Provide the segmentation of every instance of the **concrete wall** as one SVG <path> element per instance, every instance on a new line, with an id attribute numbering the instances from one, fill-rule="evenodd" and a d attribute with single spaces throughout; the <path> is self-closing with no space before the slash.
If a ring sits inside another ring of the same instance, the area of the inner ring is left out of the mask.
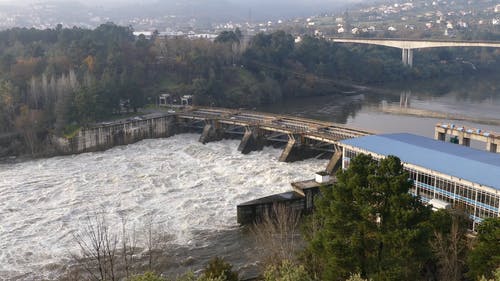
<path id="1" fill-rule="evenodd" d="M 176 116 L 163 116 L 144 120 L 137 120 L 121 123 L 88 128 L 82 128 L 75 137 L 68 139 L 53 136 L 51 141 L 59 153 L 64 154 L 75 154 L 108 149 L 115 146 L 130 144 L 144 139 L 168 137 L 176 133 Z"/>

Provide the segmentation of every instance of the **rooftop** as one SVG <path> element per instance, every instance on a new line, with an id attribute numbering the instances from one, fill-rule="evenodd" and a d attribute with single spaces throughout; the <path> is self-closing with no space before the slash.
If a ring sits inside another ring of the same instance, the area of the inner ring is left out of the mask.
<path id="1" fill-rule="evenodd" d="M 341 141 L 341 143 L 347 145 L 355 147 L 385 156 L 392 155 L 399 157 L 403 163 L 404 162 L 433 170 L 445 174 L 499 190 L 500 190 L 500 154 L 493 153 L 446 142 L 439 141 L 424 137 L 405 133 L 399 134 L 390 134 L 365 136 Z"/>

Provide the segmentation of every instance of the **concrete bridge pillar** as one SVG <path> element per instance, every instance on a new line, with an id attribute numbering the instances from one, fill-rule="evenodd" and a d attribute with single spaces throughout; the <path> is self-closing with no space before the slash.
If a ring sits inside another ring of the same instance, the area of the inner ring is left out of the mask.
<path id="1" fill-rule="evenodd" d="M 205 144 L 209 142 L 222 140 L 224 137 L 224 132 L 220 125 L 221 124 L 214 120 L 207 122 L 200 137 L 199 142 Z"/>
<path id="2" fill-rule="evenodd" d="M 414 50 L 412 49 L 408 49 L 408 64 L 411 68 L 413 65 L 413 56 Z"/>
<path id="3" fill-rule="evenodd" d="M 408 65 L 410 67 L 414 66 L 413 65 L 413 54 L 414 50 L 412 49 L 403 48 L 402 51 L 402 61 L 404 65 Z"/>
<path id="4" fill-rule="evenodd" d="M 247 128 L 249 127 L 245 128 L 245 132 L 239 146 L 238 145 L 238 150 L 242 152 L 243 154 L 247 154 L 253 151 L 263 150 L 262 149 L 265 144 L 265 140 L 260 131 L 258 128 Z"/>
<path id="5" fill-rule="evenodd" d="M 403 65 L 408 65 L 408 49 L 404 48 L 402 50 L 402 59 Z"/>

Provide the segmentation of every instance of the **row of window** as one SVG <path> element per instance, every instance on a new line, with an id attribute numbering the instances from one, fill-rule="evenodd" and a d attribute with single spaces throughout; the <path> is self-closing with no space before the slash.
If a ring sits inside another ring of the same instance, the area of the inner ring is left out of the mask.
<path id="1" fill-rule="evenodd" d="M 414 181 L 414 185 L 409 192 L 422 197 L 423 201 L 435 198 L 447 202 L 464 209 L 470 214 L 478 218 L 495 217 L 499 216 L 500 200 L 500 196 L 495 194 L 476 189 L 472 187 L 457 183 L 438 177 L 421 172 L 411 168 L 405 167 L 405 169 L 409 174 L 409 178 Z M 359 153 L 345 148 L 345 157 L 352 158 Z"/>

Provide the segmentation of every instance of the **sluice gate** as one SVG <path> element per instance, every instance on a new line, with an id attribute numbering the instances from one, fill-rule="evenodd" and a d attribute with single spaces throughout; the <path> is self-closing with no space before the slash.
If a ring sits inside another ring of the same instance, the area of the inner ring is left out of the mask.
<path id="1" fill-rule="evenodd" d="M 242 140 L 237 150 L 246 153 L 261 149 L 266 145 L 283 148 L 283 152 L 280 157 L 280 161 L 291 162 L 313 157 L 331 158 L 327 171 L 331 173 L 337 165 L 341 151 L 337 141 L 372 134 L 369 132 L 351 128 L 335 123 L 282 115 L 256 112 L 251 111 L 214 108 L 205 108 L 197 107 L 176 114 L 179 130 L 186 132 L 201 132 L 200 141 L 204 143 L 225 138 L 237 138 Z"/>

